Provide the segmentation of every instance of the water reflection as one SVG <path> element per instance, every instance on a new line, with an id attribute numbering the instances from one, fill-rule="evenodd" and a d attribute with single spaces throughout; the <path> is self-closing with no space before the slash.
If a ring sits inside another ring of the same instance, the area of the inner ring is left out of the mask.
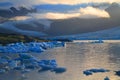
<path id="1" fill-rule="evenodd" d="M 107 75 L 110 79 L 111 80 L 120 80 L 120 77 L 113 75 L 115 74 L 114 70 L 115 71 L 120 69 L 120 53 L 119 55 L 120 49 L 120 44 L 115 44 L 117 43 L 111 44 L 106 43 L 100 44 L 81 44 L 69 43 L 71 44 L 66 44 L 68 45 L 64 48 L 59 48 L 51 49 L 47 51 L 42 54 L 31 54 L 35 56 L 36 56 L 40 59 L 56 59 L 60 67 L 66 67 L 67 69 L 68 70 L 62 69 L 63 70 L 67 71 L 61 74 L 52 73 L 49 71 L 41 72 L 36 73 L 36 71 L 32 71 L 31 73 L 25 75 L 29 78 L 26 80 L 104 80 L 104 79 Z M 96 73 L 90 76 L 85 76 L 83 73 L 83 71 L 87 69 L 91 69 L 92 68 L 104 68 L 112 71 L 104 73 Z M 20 78 L 20 74 L 16 72 L 16 75 L 15 72 L 10 72 L 13 74 L 7 73 L 9 74 L 0 75 L 0 80 L 19 80 Z M 3 78 L 6 76 L 7 76 L 7 78 Z"/>

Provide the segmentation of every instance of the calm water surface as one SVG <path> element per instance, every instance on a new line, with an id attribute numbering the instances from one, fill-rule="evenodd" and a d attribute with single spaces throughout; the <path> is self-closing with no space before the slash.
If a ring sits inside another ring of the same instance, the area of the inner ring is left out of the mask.
<path id="1" fill-rule="evenodd" d="M 120 43 L 105 43 L 97 44 L 99 43 L 94 44 L 90 44 L 84 43 L 86 44 L 74 43 L 68 43 L 66 46 L 66 47 L 52 49 L 48 50 L 41 54 L 31 54 L 41 59 L 56 59 L 59 66 L 68 68 L 66 69 L 68 70 L 64 73 L 60 74 L 56 74 L 52 72 L 49 71 L 45 72 L 38 73 L 37 70 L 31 72 L 27 74 L 24 75 L 28 77 L 27 78 L 26 80 L 104 80 L 104 79 L 107 75 L 110 79 L 111 80 L 120 80 L 120 77 L 113 75 L 115 74 L 114 71 L 116 70 L 120 70 Z M 21 78 L 21 74 L 17 72 L 11 71 L 11 72 L 4 74 L 0 74 L 0 80 L 24 80 L 22 79 Z M 92 68 L 103 68 L 111 70 L 110 72 L 102 73 L 96 73 L 90 76 L 85 76 L 83 73 L 83 71 L 87 69 L 91 69 Z"/>

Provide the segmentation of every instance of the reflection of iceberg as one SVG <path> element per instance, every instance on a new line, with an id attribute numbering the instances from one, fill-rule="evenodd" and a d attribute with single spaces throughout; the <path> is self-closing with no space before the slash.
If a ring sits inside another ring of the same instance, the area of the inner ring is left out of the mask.
<path id="1" fill-rule="evenodd" d="M 104 80 L 111 80 L 107 77 L 105 77 Z"/>
<path id="2" fill-rule="evenodd" d="M 115 71 L 115 75 L 120 76 L 120 71 Z"/>
<path id="3" fill-rule="evenodd" d="M 63 67 L 58 67 L 52 70 L 52 72 L 54 72 L 58 74 L 58 73 L 62 73 L 66 72 L 67 69 Z"/>
<path id="4" fill-rule="evenodd" d="M 0 46 L 0 52 L 3 53 L 24 53 L 33 52 L 40 53 L 44 51 L 49 48 L 60 47 L 60 46 L 64 46 L 64 42 L 59 42 L 55 41 L 53 42 L 37 42 L 23 43 L 15 43 L 9 44 L 6 46 Z"/>

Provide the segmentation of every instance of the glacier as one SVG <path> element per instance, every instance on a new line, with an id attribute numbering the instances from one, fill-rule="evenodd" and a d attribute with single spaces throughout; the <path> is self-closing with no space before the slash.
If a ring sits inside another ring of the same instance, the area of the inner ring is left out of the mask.
<path id="1" fill-rule="evenodd" d="M 54 39 L 52 40 L 57 39 L 64 39 L 77 40 L 90 40 L 88 39 L 92 40 L 101 39 L 107 40 L 112 39 L 120 39 L 120 26 L 119 26 L 112 28 L 99 31 L 86 33 L 81 34 L 69 35 L 61 36 L 51 37 L 48 39 Z"/>

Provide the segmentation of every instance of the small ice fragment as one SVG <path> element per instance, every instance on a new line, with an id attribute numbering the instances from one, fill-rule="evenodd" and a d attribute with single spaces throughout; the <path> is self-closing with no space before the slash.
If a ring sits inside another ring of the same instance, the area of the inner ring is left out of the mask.
<path id="1" fill-rule="evenodd" d="M 120 71 L 115 71 L 115 75 L 120 76 Z"/>
<path id="2" fill-rule="evenodd" d="M 53 68 L 52 72 L 59 73 L 63 73 L 67 71 L 67 69 L 63 67 L 58 67 L 54 69 Z"/>
<path id="3" fill-rule="evenodd" d="M 82 72 L 84 73 L 82 74 L 85 74 L 87 76 L 92 75 L 92 72 L 91 72 L 87 70 Z"/>
<path id="4" fill-rule="evenodd" d="M 103 79 L 106 80 L 110 80 L 107 76 Z"/>

